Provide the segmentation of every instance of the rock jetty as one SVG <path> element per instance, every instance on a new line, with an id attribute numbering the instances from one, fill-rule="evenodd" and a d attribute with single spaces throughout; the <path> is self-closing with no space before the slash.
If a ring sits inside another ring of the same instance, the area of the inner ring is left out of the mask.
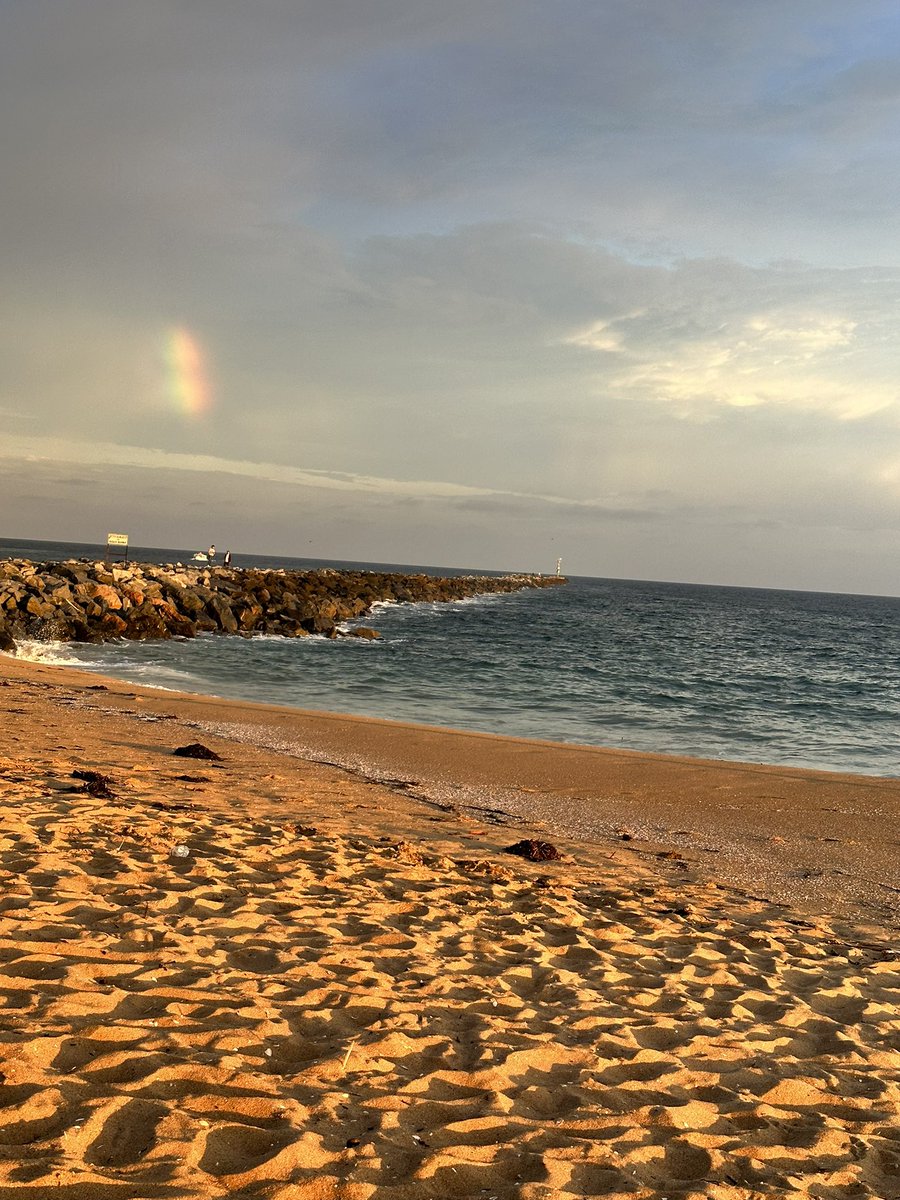
<path id="1" fill-rule="evenodd" d="M 553 576 L 526 575 L 438 577 L 426 575 L 325 569 L 300 571 L 119 564 L 73 560 L 60 563 L 35 563 L 25 560 L 0 560 L 0 651 L 15 652 L 16 640 L 101 642 L 123 638 L 137 640 L 195 637 L 199 632 L 250 636 L 257 633 L 299 638 L 310 635 L 378 637 L 376 631 L 364 628 L 339 629 L 342 623 L 362 618 L 376 602 L 445 602 L 479 595 L 558 585 L 566 580 Z"/>

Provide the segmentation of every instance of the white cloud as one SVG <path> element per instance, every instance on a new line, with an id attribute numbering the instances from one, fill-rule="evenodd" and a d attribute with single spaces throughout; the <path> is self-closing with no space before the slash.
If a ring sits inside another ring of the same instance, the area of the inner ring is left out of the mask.
<path id="1" fill-rule="evenodd" d="M 784 313 L 778 318 L 754 317 L 735 328 L 730 325 L 713 336 L 681 340 L 676 347 L 668 346 L 664 355 L 632 355 L 638 362 L 609 378 L 611 392 L 671 403 L 685 416 L 701 416 L 720 405 L 742 408 L 766 405 L 824 411 L 846 420 L 862 418 L 896 405 L 900 394 L 895 382 L 867 371 L 856 355 L 845 355 L 839 352 L 852 347 L 855 322 L 843 318 L 798 316 L 793 322 Z"/>
<path id="2" fill-rule="evenodd" d="M 108 467 L 228 475 L 273 483 L 353 494 L 357 496 L 376 495 L 394 498 L 455 500 L 504 499 L 577 509 L 602 509 L 608 512 L 627 509 L 627 503 L 616 497 L 579 500 L 564 496 L 468 486 L 446 481 L 388 479 L 349 472 L 330 471 L 188 453 L 170 452 L 143 447 L 37 436 L 8 436 L 3 439 L 0 460 L 59 466 Z"/>
<path id="3" fill-rule="evenodd" d="M 826 413 L 844 420 L 857 420 L 890 408 L 900 412 L 900 388 L 897 383 L 898 353 L 887 337 L 900 309 L 900 295 L 889 276 L 877 289 L 884 300 L 888 284 L 892 289 L 889 307 L 872 312 L 871 293 L 853 272 L 737 271 L 722 263 L 721 280 L 732 274 L 730 294 L 724 296 L 712 281 L 715 264 L 707 264 L 705 281 L 672 270 L 657 304 L 576 330 L 562 340 L 570 346 L 597 352 L 596 383 L 609 396 L 669 405 L 682 417 L 706 419 L 719 408 L 769 406 Z M 807 293 L 785 305 L 784 291 Z"/>
<path id="4" fill-rule="evenodd" d="M 798 361 L 811 360 L 824 351 L 849 345 L 852 341 L 857 322 L 842 316 L 824 314 L 784 313 L 774 313 L 751 318 L 747 323 L 748 336 L 743 344 L 752 352 L 754 340 L 764 346 L 771 346 L 777 355 L 780 346 L 786 356 Z"/>
<path id="5" fill-rule="evenodd" d="M 599 321 L 584 329 L 575 332 L 561 339 L 563 344 L 609 353 L 613 353 L 622 350 L 624 345 L 624 336 L 622 331 L 614 329 L 609 321 Z"/>

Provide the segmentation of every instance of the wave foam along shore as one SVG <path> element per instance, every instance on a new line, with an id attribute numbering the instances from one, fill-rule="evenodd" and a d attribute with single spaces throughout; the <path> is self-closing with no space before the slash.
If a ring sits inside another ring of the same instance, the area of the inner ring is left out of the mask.
<path id="1" fill-rule="evenodd" d="M 841 1200 L 897 1197 L 900 1177 L 900 971 L 891 939 L 717 886 L 692 859 L 622 843 L 568 844 L 562 861 L 532 864 L 502 853 L 512 841 L 544 831 L 498 813 L 494 823 L 420 802 L 403 787 L 389 787 L 265 748 L 204 734 L 222 761 L 195 762 L 172 756 L 203 720 L 257 720 L 261 709 L 149 692 L 10 660 L 4 664 L 0 742 L 4 819 L 0 853 L 0 992 L 4 1006 L 0 1098 L 0 1198 L 55 1195 L 72 1200 L 233 1197 L 427 1200 L 439 1196 L 534 1200 L 590 1196 L 747 1200 L 763 1195 Z M 92 796 L 73 771 L 105 774 L 112 797 Z M 729 769 L 706 763 L 705 786 L 713 793 Z M 378 723 L 342 722 L 345 743 Z M 469 768 L 447 737 L 446 751 L 463 780 Z"/>
<path id="2" fill-rule="evenodd" d="M 564 577 L 529 575 L 437 577 L 432 575 L 326 569 L 302 571 L 161 566 L 150 564 L 117 565 L 75 561 L 35 564 L 25 560 L 0 560 L 0 650 L 14 653 L 16 639 L 99 642 L 120 638 L 139 640 L 193 636 L 203 632 L 250 635 L 258 633 L 297 637 L 319 634 L 340 636 L 339 623 L 365 615 L 376 602 L 445 602 L 479 595 L 561 585 Z M 358 636 L 378 636 L 374 630 L 356 629 L 349 632 Z"/>

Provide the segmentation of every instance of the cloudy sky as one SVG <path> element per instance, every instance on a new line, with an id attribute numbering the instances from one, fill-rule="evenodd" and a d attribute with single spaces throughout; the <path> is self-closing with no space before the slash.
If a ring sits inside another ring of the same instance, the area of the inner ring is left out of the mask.
<path id="1" fill-rule="evenodd" d="M 121 528 L 133 543 L 381 561 L 550 570 L 560 554 L 568 573 L 900 594 L 900 8 L 889 0 L 316 0 L 0 0 L 0 144 L 3 166 L 0 314 L 0 536 L 96 541 Z"/>

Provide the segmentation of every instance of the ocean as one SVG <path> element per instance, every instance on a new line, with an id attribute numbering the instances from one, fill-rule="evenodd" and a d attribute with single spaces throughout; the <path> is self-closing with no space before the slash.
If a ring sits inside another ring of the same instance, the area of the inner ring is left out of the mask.
<path id="1" fill-rule="evenodd" d="M 20 647 L 20 657 L 78 667 L 156 687 L 531 738 L 732 760 L 900 776 L 900 599 L 894 598 L 572 577 L 567 586 L 485 597 L 448 604 L 382 605 L 358 623 L 377 627 L 383 641 L 205 636 L 189 641 L 89 645 L 29 643 Z M 303 569 L 322 565 L 464 574 L 460 570 L 394 564 L 361 564 L 234 554 L 231 565 Z M 0 556 L 52 560 L 70 557 L 103 557 L 97 546 L 0 540 Z M 136 547 L 133 559 L 153 562 L 190 561 L 190 551 Z"/>

